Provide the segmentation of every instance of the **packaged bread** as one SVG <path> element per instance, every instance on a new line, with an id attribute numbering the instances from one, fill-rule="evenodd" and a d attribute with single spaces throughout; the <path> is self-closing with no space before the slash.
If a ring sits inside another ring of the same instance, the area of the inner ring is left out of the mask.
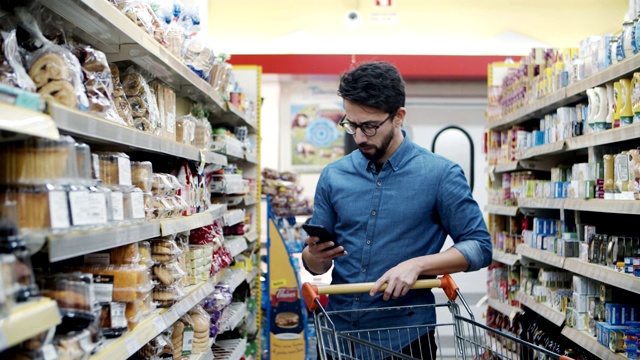
<path id="1" fill-rule="evenodd" d="M 136 300 L 136 292 L 147 290 L 153 287 L 148 270 L 145 266 L 141 265 L 88 265 L 76 269 L 83 272 L 93 274 L 95 278 L 99 276 L 108 277 L 112 282 L 112 301 L 130 302 Z"/>
<path id="2" fill-rule="evenodd" d="M 153 175 L 154 177 L 152 163 L 149 161 L 143 161 L 139 162 L 133 161 L 135 162 L 131 162 L 131 168 L 132 184 L 140 189 L 144 192 L 152 191 Z"/>
<path id="3" fill-rule="evenodd" d="M 134 126 L 140 130 L 150 132 L 154 132 L 157 125 L 158 117 L 156 100 L 155 99 L 145 77 L 140 70 L 130 66 L 125 72 L 121 80 L 125 94 L 131 106 L 134 122 Z"/>
<path id="4" fill-rule="evenodd" d="M 170 237 L 164 237 L 166 238 L 151 239 L 151 251 L 153 260 L 158 263 L 166 263 L 174 261 L 182 254 L 182 252 L 175 242 L 174 238 Z"/>
<path id="5" fill-rule="evenodd" d="M 132 185 L 131 166 L 130 159 L 127 154 L 120 152 L 96 152 L 99 158 L 100 178 L 105 185 L 117 185 L 130 186 Z"/>
<path id="6" fill-rule="evenodd" d="M 136 242 L 129 244 L 110 249 L 110 260 L 111 264 L 116 265 L 125 265 L 136 264 L 140 263 L 141 255 L 139 249 L 139 243 Z"/>
<path id="7" fill-rule="evenodd" d="M 113 99 L 115 108 L 120 118 L 124 121 L 126 125 L 132 127 L 134 126 L 133 113 L 131 106 L 128 101 L 125 94 L 124 89 L 120 80 L 120 73 L 118 68 L 115 64 L 111 63 L 109 65 L 112 77 L 113 89 Z"/>
<path id="8" fill-rule="evenodd" d="M 128 320 L 126 314 L 130 304 L 134 303 L 115 302 L 101 303 L 100 323 L 101 333 L 107 338 L 113 338 L 121 336 L 128 328 Z M 136 318 L 136 323 L 140 319 Z"/>
<path id="9" fill-rule="evenodd" d="M 209 149 L 211 145 L 212 141 L 212 134 L 213 132 L 211 124 L 206 118 L 201 118 L 195 120 L 194 145 L 200 149 Z"/>
<path id="10" fill-rule="evenodd" d="M 154 196 L 166 196 L 170 194 L 173 190 L 173 186 L 167 174 L 161 173 L 154 173 L 152 177 L 151 191 Z"/>
<path id="11" fill-rule="evenodd" d="M 153 288 L 153 300 L 157 303 L 158 307 L 171 307 L 175 303 L 181 300 L 185 295 L 182 285 L 175 284 L 168 287 L 158 285 Z"/>
<path id="12" fill-rule="evenodd" d="M 209 331 L 211 326 L 211 322 L 209 314 L 199 305 L 194 306 L 188 313 L 191 318 L 193 323 L 194 333 L 192 353 L 194 354 L 198 354 L 206 352 L 209 348 Z"/>
<path id="13" fill-rule="evenodd" d="M 89 103 L 89 111 L 117 123 L 126 124 L 125 120 L 119 116 L 113 97 L 114 92 L 113 79 L 110 67 L 104 53 L 89 46 L 82 45 L 74 47 L 72 52 L 78 59 L 82 68 L 84 85 Z"/>
<path id="14" fill-rule="evenodd" d="M 176 260 L 170 262 L 162 263 L 155 264 L 152 268 L 154 277 L 160 284 L 165 286 L 169 286 L 181 281 L 181 279 L 187 274 L 180 267 L 180 266 Z"/>
<path id="15" fill-rule="evenodd" d="M 123 194 L 123 211 L 125 220 L 136 220 L 145 219 L 146 215 L 145 199 L 145 195 L 140 188 L 136 187 L 132 188 L 126 187 L 121 189 Z M 149 197 L 150 200 L 150 194 Z"/>
<path id="16" fill-rule="evenodd" d="M 58 274 L 46 276 L 38 276 L 37 280 L 42 296 L 50 298 L 56 301 L 61 312 L 70 313 L 75 315 L 84 314 L 86 317 L 92 315 L 92 310 L 93 304 L 91 302 L 94 297 L 92 285 L 93 280 L 91 275 L 80 273 L 58 273 Z"/>
<path id="17" fill-rule="evenodd" d="M 76 154 L 75 140 L 68 136 L 61 136 L 59 140 L 55 140 L 33 137 L 20 141 L 13 142 L 0 148 L 0 156 L 3 160 L 0 164 L 0 183 L 7 184 L 67 184 L 77 181 L 78 173 Z"/>
<path id="18" fill-rule="evenodd" d="M 139 242 L 138 243 L 138 248 L 140 256 L 140 260 L 139 263 L 148 267 L 152 266 L 155 263 L 152 258 L 151 251 L 151 245 L 149 241 L 141 241 Z"/>
<path id="19" fill-rule="evenodd" d="M 157 336 L 146 344 L 131 357 L 131 359 L 136 360 L 149 360 L 172 359 L 173 357 L 174 350 L 172 341 L 166 333 L 164 333 Z"/>
<path id="20" fill-rule="evenodd" d="M 67 191 L 64 187 L 55 185 L 18 185 L 5 187 L 5 192 L 0 195 L 0 200 L 15 204 L 17 216 L 17 223 L 21 229 L 62 229 L 69 228 L 71 223 L 70 215 L 68 205 Z"/>
<path id="21" fill-rule="evenodd" d="M 191 115 L 186 115 L 176 119 L 176 141 L 183 144 L 188 145 L 195 145 L 195 135 L 196 127 L 195 118 Z"/>
<path id="22" fill-rule="evenodd" d="M 142 1 L 128 1 L 123 7 L 122 11 L 127 17 L 155 39 L 159 43 L 164 46 L 166 46 L 164 27 L 150 6 L 150 5 Z"/>

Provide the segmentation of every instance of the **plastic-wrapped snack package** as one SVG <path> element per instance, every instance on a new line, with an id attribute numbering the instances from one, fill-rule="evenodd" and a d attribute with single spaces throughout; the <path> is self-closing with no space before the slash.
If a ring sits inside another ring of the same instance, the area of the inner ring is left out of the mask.
<path id="1" fill-rule="evenodd" d="M 154 173 L 152 177 L 151 193 L 155 196 L 166 196 L 170 195 L 173 190 L 173 186 L 170 179 L 168 178 L 167 174 L 161 173 Z"/>
<path id="2" fill-rule="evenodd" d="M 186 272 L 181 268 L 178 259 L 173 261 L 165 263 L 159 263 L 153 266 L 153 271 L 154 279 L 158 280 L 159 284 L 166 286 L 170 286 L 181 281 L 186 276 Z"/>
<path id="3" fill-rule="evenodd" d="M 38 294 L 38 289 L 36 284 L 32 266 L 31 265 L 31 254 L 24 239 L 20 233 L 16 225 L 8 219 L 0 216 L 0 254 L 10 254 L 15 256 L 16 260 L 12 267 L 13 267 L 16 277 L 16 283 L 12 285 L 14 289 L 15 301 L 22 302 Z M 6 297 L 12 294 L 3 292 Z"/>
<path id="4" fill-rule="evenodd" d="M 194 144 L 197 148 L 202 149 L 209 149 L 212 144 L 212 135 L 213 133 L 211 123 L 205 118 L 200 118 L 195 121 L 196 126 L 195 127 L 195 139 Z"/>
<path id="5" fill-rule="evenodd" d="M 143 131 L 154 132 L 157 125 L 158 118 L 157 105 L 153 105 L 156 101 L 152 92 L 144 75 L 138 70 L 132 66 L 126 69 L 121 80 L 124 92 L 131 107 L 135 127 Z"/>
<path id="6" fill-rule="evenodd" d="M 227 62 L 230 58 L 230 56 L 226 54 L 219 54 L 216 58 L 212 67 L 211 72 L 210 84 L 214 89 L 216 91 L 221 95 L 225 94 L 229 84 L 229 80 L 231 76 L 232 70 L 232 65 Z"/>
<path id="7" fill-rule="evenodd" d="M 57 335 L 55 339 L 56 349 L 58 353 L 58 358 L 61 359 L 81 360 L 87 358 L 93 351 L 97 344 L 93 344 L 91 340 L 91 334 L 87 329 L 81 331 L 68 333 L 63 335 Z"/>
<path id="8" fill-rule="evenodd" d="M 32 79 L 30 78 L 22 64 L 18 44 L 16 40 L 16 30 L 12 30 L 7 32 L 4 31 L 0 32 L 1 37 L 0 41 L 2 41 L 0 45 L 2 50 L 0 53 L 0 83 L 32 92 L 36 92 L 36 86 Z"/>
<path id="9" fill-rule="evenodd" d="M 186 36 L 184 27 L 179 24 L 179 21 L 183 8 L 181 1 L 172 1 L 170 2 L 163 2 L 158 8 L 154 7 L 156 15 L 164 25 L 166 46 L 170 53 L 181 61 L 182 61 L 182 47 Z"/>
<path id="10" fill-rule="evenodd" d="M 108 291 L 100 292 L 101 297 L 97 298 L 99 302 L 109 302 L 113 301 L 120 302 L 132 302 L 136 300 L 138 292 L 148 291 L 154 286 L 149 275 L 148 268 L 142 265 L 101 265 L 93 264 L 82 266 L 76 269 L 83 272 L 92 274 L 96 277 L 100 277 L 105 281 L 104 285 L 105 289 L 113 289 L 110 295 Z M 74 267 L 69 270 L 76 270 Z"/>
<path id="11" fill-rule="evenodd" d="M 152 258 L 151 242 L 147 241 L 140 241 L 142 242 L 138 242 L 138 248 L 140 256 L 140 260 L 139 263 L 148 267 L 152 266 L 155 262 Z"/>
<path id="12" fill-rule="evenodd" d="M 77 108 L 84 111 L 89 110 L 89 104 L 82 80 L 82 71 L 79 61 L 69 50 L 62 46 L 53 43 L 44 37 L 36 21 L 26 8 L 17 8 L 16 14 L 20 21 L 22 27 L 28 31 L 34 39 L 43 44 L 41 48 L 27 55 L 27 66 L 29 75 L 37 87 L 37 91 L 44 100 L 56 102 L 70 108 Z"/>
<path id="13" fill-rule="evenodd" d="M 128 1 L 129 0 L 109 0 L 109 4 L 110 3 L 120 10 L 123 10 L 126 5 Z"/>
<path id="14" fill-rule="evenodd" d="M 192 167 L 188 161 L 184 160 L 177 169 L 173 171 L 173 175 L 175 175 L 179 182 L 182 188 L 179 190 L 178 194 L 188 205 L 188 211 L 182 214 L 186 216 L 193 214 L 197 212 L 196 205 L 196 199 L 197 194 L 196 190 L 197 184 Z"/>
<path id="15" fill-rule="evenodd" d="M 186 295 L 182 286 L 178 284 L 173 285 L 168 287 L 164 287 L 159 285 L 154 287 L 153 292 L 153 300 L 157 303 L 158 307 L 164 308 L 171 307 L 174 303 L 179 301 Z"/>
<path id="16" fill-rule="evenodd" d="M 62 323 L 59 327 L 60 332 L 85 329 L 94 321 L 95 315 L 92 310 L 95 297 L 93 285 L 93 276 L 90 274 L 75 272 L 77 273 L 61 273 L 53 275 L 41 276 L 37 277 L 38 284 L 41 291 L 41 295 L 55 300 L 63 318 Z"/>
<path id="17" fill-rule="evenodd" d="M 158 263 L 166 263 L 174 261 L 182 254 L 182 250 L 178 246 L 176 242 L 172 236 L 165 236 L 167 237 L 152 239 L 150 240 L 151 244 L 151 252 L 153 260 Z"/>
<path id="18" fill-rule="evenodd" d="M 199 34 L 186 40 L 185 41 L 183 47 L 183 61 L 189 68 L 201 78 L 209 83 L 211 71 L 215 58 L 214 52 L 208 41 L 208 37 L 204 34 Z"/>
<path id="19" fill-rule="evenodd" d="M 152 186 L 154 178 L 152 163 L 148 161 L 135 162 L 131 162 L 132 178 L 132 184 L 140 189 L 145 192 L 152 191 Z"/>
<path id="20" fill-rule="evenodd" d="M 143 1 L 132 0 L 127 2 L 122 11 L 126 16 L 153 37 L 156 41 L 166 47 L 166 44 L 164 30 L 160 21 L 149 5 Z"/>
<path id="21" fill-rule="evenodd" d="M 124 121 L 127 126 L 134 127 L 133 115 L 133 111 L 130 104 L 127 99 L 120 78 L 120 72 L 118 68 L 115 64 L 111 63 L 109 65 L 112 77 L 113 91 L 113 99 L 114 105 L 119 117 Z"/>
<path id="22" fill-rule="evenodd" d="M 183 144 L 190 145 L 195 145 L 196 127 L 196 119 L 191 115 L 186 115 L 180 117 L 176 119 L 176 141 Z"/>
<path id="23" fill-rule="evenodd" d="M 84 83 L 89 103 L 89 110 L 112 121 L 122 124 L 127 124 L 119 115 L 112 97 L 114 92 L 113 82 L 113 78 L 109 64 L 104 53 L 91 47 L 83 44 L 72 49 L 72 53 L 77 57 L 81 65 L 84 77 Z"/>
<path id="24" fill-rule="evenodd" d="M 119 152 L 95 152 L 99 160 L 99 166 L 100 180 L 106 185 L 115 185 L 132 186 L 131 167 L 130 157 L 127 154 Z"/>
<path id="25" fill-rule="evenodd" d="M 209 332 L 211 324 L 210 317 L 208 313 L 199 305 L 198 304 L 188 312 L 193 322 L 194 332 L 192 354 L 198 354 L 206 352 L 209 347 Z"/>
<path id="26" fill-rule="evenodd" d="M 139 243 L 130 243 L 132 244 L 125 245 L 111 249 L 110 252 L 110 263 L 114 265 L 139 264 L 141 259 L 141 255 L 139 247 Z"/>
<path id="27" fill-rule="evenodd" d="M 169 359 L 173 358 L 173 344 L 170 338 L 171 334 L 166 332 L 157 336 L 146 344 L 129 359 L 136 360 L 156 360 Z"/>

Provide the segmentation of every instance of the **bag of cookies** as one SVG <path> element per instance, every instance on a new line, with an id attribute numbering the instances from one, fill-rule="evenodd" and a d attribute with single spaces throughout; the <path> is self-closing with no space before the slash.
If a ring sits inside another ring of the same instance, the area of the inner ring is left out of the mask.
<path id="1" fill-rule="evenodd" d="M 81 65 L 84 78 L 84 83 L 89 103 L 89 110 L 116 123 L 127 124 L 119 115 L 112 97 L 114 92 L 111 70 L 104 53 L 89 46 L 85 45 L 81 45 L 72 49 L 72 53 L 77 57 Z"/>
<path id="2" fill-rule="evenodd" d="M 158 123 L 158 113 L 156 100 L 149 86 L 146 78 L 141 71 L 132 66 L 125 71 L 121 81 L 125 94 L 132 110 L 134 126 L 140 130 L 148 132 L 154 132 Z"/>
<path id="3" fill-rule="evenodd" d="M 0 32 L 1 36 L 0 41 L 1 50 L 0 55 L 0 83 L 32 92 L 36 92 L 36 86 L 32 79 L 30 78 L 22 64 L 18 44 L 16 38 L 16 29 L 8 32 Z"/>
<path id="4" fill-rule="evenodd" d="M 166 45 L 164 29 L 160 21 L 147 2 L 136 0 L 126 1 L 126 4 L 121 11 L 132 21 L 149 34 L 159 43 L 164 46 Z"/>
<path id="5" fill-rule="evenodd" d="M 29 75 L 37 87 L 37 91 L 44 100 L 55 102 L 70 108 L 77 108 L 84 111 L 89 110 L 89 104 L 82 80 L 82 74 L 79 61 L 69 50 L 62 46 L 56 44 L 45 38 L 33 16 L 24 8 L 18 8 L 16 14 L 22 27 L 39 43 L 43 44 L 39 49 L 27 55 L 26 60 Z"/>
<path id="6" fill-rule="evenodd" d="M 120 72 L 117 66 L 113 63 L 109 63 L 109 67 L 111 72 L 112 77 L 113 89 L 113 99 L 116 111 L 121 119 L 130 127 L 134 127 L 133 113 L 131 106 L 128 101 L 125 94 L 124 89 L 120 80 Z"/>

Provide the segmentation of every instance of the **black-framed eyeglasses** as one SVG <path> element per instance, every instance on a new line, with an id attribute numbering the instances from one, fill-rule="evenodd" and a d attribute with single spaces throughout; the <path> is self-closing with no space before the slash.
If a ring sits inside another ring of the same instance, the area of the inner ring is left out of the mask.
<path id="1" fill-rule="evenodd" d="M 397 112 L 392 112 L 389 116 L 382 121 L 375 125 L 372 124 L 368 121 L 360 125 L 358 125 L 346 119 L 346 113 L 343 117 L 339 124 L 342 126 L 347 134 L 354 135 L 359 127 L 365 136 L 372 137 L 376 135 L 377 129 L 381 127 L 384 123 L 395 116 Z"/>

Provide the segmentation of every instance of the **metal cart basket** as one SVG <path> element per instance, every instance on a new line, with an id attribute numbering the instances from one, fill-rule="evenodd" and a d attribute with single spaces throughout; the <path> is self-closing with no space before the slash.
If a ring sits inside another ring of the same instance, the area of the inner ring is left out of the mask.
<path id="1" fill-rule="evenodd" d="M 462 296 L 456 284 L 448 274 L 437 279 L 427 280 L 417 280 L 412 289 L 442 288 L 449 300 L 445 303 L 414 306 L 396 307 L 341 311 L 328 311 L 323 308 L 319 300 L 319 295 L 325 295 L 369 292 L 374 283 L 364 283 L 318 286 L 305 283 L 302 288 L 303 295 L 308 308 L 313 311 L 319 356 L 321 360 L 425 359 L 511 359 L 526 360 L 553 359 L 570 360 L 570 358 L 555 353 L 475 321 L 472 311 Z M 429 308 L 448 308 L 451 318 L 431 324 L 378 328 L 360 328 L 356 330 L 338 331 L 331 319 L 334 316 L 351 315 L 355 312 L 363 315 L 374 312 L 381 316 L 394 316 L 394 313 Z M 440 344 L 442 339 L 451 337 L 447 335 L 452 333 L 454 353 L 443 354 Z M 468 315 L 461 316 L 456 299 L 460 300 Z M 428 332 L 431 334 L 432 342 L 421 336 Z M 389 341 L 390 338 L 407 340 L 396 345 L 397 341 Z M 384 291 L 384 285 L 379 291 Z"/>

